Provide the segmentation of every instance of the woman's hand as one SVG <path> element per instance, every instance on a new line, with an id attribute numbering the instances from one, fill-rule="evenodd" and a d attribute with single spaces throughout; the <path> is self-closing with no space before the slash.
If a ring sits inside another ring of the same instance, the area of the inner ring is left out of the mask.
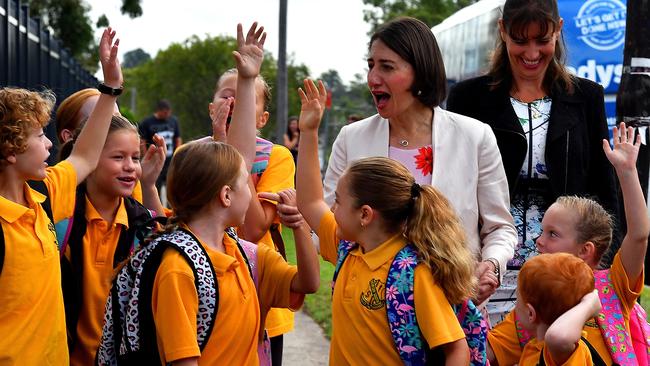
<path id="1" fill-rule="evenodd" d="M 636 171 L 636 162 L 641 141 L 640 137 L 636 136 L 635 128 L 630 127 L 626 128 L 626 124 L 622 122 L 619 126 L 613 128 L 614 149 L 611 148 L 608 141 L 604 139 L 603 142 L 603 149 L 609 161 L 613 165 L 617 172 L 629 171 L 632 170 Z"/>
<path id="2" fill-rule="evenodd" d="M 312 79 L 304 79 L 304 90 L 301 88 L 298 90 L 301 102 L 301 111 L 299 119 L 299 129 L 305 131 L 312 130 L 318 130 L 319 125 L 324 112 L 327 98 L 327 92 L 323 83 L 320 79 L 318 82 L 318 89 Z"/>
<path id="3" fill-rule="evenodd" d="M 212 130 L 213 132 L 212 137 L 214 141 L 227 142 L 227 123 L 231 107 L 234 102 L 234 97 L 229 97 L 227 98 L 220 98 L 215 102 L 209 104 L 209 113 L 212 123 Z"/>
<path id="4" fill-rule="evenodd" d="M 476 272 L 479 282 L 476 297 L 474 301 L 477 305 L 482 303 L 495 293 L 497 288 L 499 284 L 499 280 L 494 272 L 494 265 L 490 262 L 481 262 L 478 266 Z"/>
<path id="5" fill-rule="evenodd" d="M 144 187 L 155 186 L 155 183 L 161 172 L 166 158 L 166 145 L 164 139 L 156 133 L 152 136 L 153 144 L 149 146 L 141 161 L 142 175 L 140 179 L 141 182 Z"/>
<path id="6" fill-rule="evenodd" d="M 255 78 L 259 74 L 263 59 L 263 47 L 266 37 L 266 32 L 264 32 L 264 27 L 257 28 L 257 22 L 254 22 L 251 26 L 245 39 L 243 35 L 242 25 L 238 23 L 237 30 L 237 43 L 238 47 L 237 51 L 233 51 L 233 55 L 235 58 L 239 77 L 248 78 Z"/>
<path id="7" fill-rule="evenodd" d="M 104 79 L 104 84 L 112 88 L 121 88 L 123 83 L 122 71 L 117 56 L 119 43 L 119 39 L 115 39 L 116 32 L 110 27 L 107 27 L 103 32 L 100 42 L 99 49 L 100 61 L 102 68 Z"/>

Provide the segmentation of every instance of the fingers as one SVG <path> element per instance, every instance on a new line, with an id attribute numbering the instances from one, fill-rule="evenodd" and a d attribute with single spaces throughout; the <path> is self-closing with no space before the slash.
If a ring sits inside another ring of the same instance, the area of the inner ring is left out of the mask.
<path id="1" fill-rule="evenodd" d="M 237 43 L 240 47 L 243 43 L 244 45 L 243 28 L 241 23 L 240 23 L 238 23 L 237 28 Z"/>
<path id="2" fill-rule="evenodd" d="M 258 195 L 258 198 L 267 199 L 273 201 L 279 202 L 281 201 L 280 197 L 277 193 L 265 192 L 260 192 L 256 195 Z"/>

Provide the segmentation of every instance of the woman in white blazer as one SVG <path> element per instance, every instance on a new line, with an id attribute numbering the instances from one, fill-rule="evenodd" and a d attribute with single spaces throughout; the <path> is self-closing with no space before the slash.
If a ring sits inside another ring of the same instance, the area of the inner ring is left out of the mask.
<path id="1" fill-rule="evenodd" d="M 367 81 L 379 114 L 343 127 L 334 143 L 324 181 L 325 199 L 330 205 L 334 200 L 334 192 L 339 178 L 350 163 L 361 158 L 373 156 L 387 156 L 404 163 L 419 182 L 433 185 L 450 200 L 465 228 L 469 245 L 480 261 L 476 271 L 479 278 L 478 302 L 483 302 L 496 290 L 507 261 L 512 258 L 517 237 L 510 213 L 508 184 L 494 134 L 489 126 L 471 118 L 445 111 L 438 106 L 446 96 L 446 80 L 442 58 L 434 36 L 425 24 L 413 18 L 398 18 L 381 26 L 370 39 Z"/>

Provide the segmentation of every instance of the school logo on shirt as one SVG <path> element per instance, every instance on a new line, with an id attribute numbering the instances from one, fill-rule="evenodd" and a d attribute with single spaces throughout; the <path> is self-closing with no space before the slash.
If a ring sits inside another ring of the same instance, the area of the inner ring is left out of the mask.
<path id="1" fill-rule="evenodd" d="M 360 303 L 365 307 L 370 310 L 378 310 L 384 308 L 386 303 L 385 298 L 385 283 L 378 279 L 373 278 L 369 282 L 368 287 L 365 291 L 361 293 L 360 298 Z"/>
<path id="2" fill-rule="evenodd" d="M 59 243 L 58 242 L 55 228 L 54 224 L 50 221 L 48 224 L 48 228 L 49 230 L 52 234 L 54 238 L 54 242 L 57 247 L 58 247 Z"/>

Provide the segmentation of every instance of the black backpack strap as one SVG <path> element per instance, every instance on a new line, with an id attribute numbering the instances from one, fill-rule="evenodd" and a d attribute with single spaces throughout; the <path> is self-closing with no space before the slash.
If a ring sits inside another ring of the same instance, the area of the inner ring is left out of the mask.
<path id="1" fill-rule="evenodd" d="M 37 191 L 45 196 L 45 200 L 41 204 L 49 219 L 54 225 L 53 213 L 48 189 L 44 181 L 40 180 L 31 180 L 27 182 L 29 186 L 33 189 Z"/>
<path id="2" fill-rule="evenodd" d="M 0 275 L 1 275 L 3 267 L 5 254 L 5 242 L 4 233 L 2 228 L 2 224 L 0 222 Z"/>
<path id="3" fill-rule="evenodd" d="M 155 230 L 157 222 L 161 222 L 161 218 L 153 218 L 152 213 L 136 200 L 129 196 L 124 198 L 124 204 L 128 219 L 128 230 L 122 230 L 119 237 L 113 260 L 113 267 L 116 268 L 133 253 L 136 238 L 143 244 L 145 237 Z"/>
<path id="4" fill-rule="evenodd" d="M 593 366 L 607 366 L 600 355 L 599 355 L 597 351 L 588 341 L 585 337 L 581 337 L 581 341 L 583 341 L 589 350 L 590 354 L 592 358 Z M 543 355 L 544 351 L 543 347 L 540 353 L 540 357 L 538 362 L 538 366 L 546 366 Z"/>

